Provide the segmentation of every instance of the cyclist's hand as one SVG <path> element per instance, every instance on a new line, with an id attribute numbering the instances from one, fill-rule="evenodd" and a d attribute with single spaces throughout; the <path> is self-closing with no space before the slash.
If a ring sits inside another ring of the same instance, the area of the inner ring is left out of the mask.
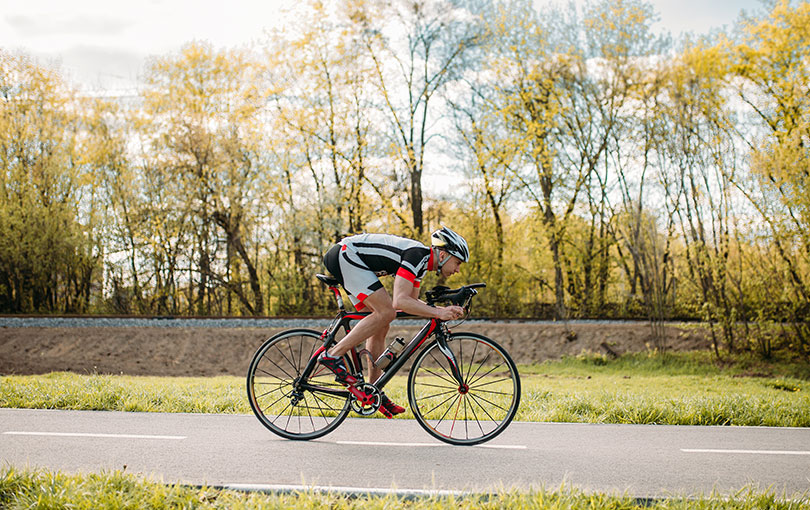
<path id="1" fill-rule="evenodd" d="M 450 321 L 458 319 L 464 316 L 464 309 L 459 306 L 452 305 L 452 306 L 443 307 L 438 309 L 439 313 L 439 319 L 443 321 Z"/>

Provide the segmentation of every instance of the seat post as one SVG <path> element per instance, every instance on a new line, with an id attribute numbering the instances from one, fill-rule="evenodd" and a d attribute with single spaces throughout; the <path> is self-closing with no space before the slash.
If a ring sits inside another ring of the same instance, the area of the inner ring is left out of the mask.
<path id="1" fill-rule="evenodd" d="M 331 286 L 330 289 L 334 292 L 338 307 L 341 312 L 345 311 L 344 302 L 340 293 L 339 289 L 335 286 Z"/>

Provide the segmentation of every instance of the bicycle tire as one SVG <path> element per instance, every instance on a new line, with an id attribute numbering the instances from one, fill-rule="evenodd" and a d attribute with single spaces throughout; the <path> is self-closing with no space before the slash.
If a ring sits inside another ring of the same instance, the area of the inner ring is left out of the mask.
<path id="1" fill-rule="evenodd" d="M 295 329 L 282 332 L 266 340 L 253 356 L 248 370 L 246 383 L 249 402 L 254 414 L 264 426 L 274 433 L 284 438 L 296 440 L 311 440 L 329 433 L 341 424 L 350 411 L 350 401 L 348 391 L 344 397 L 326 393 L 327 390 L 339 391 L 345 388 L 334 380 L 334 374 L 318 364 L 308 379 L 310 389 L 303 389 L 298 392 L 298 401 L 294 398 L 296 393 L 294 385 L 309 361 L 324 343 L 321 334 L 311 330 Z M 349 357 L 344 357 L 350 371 L 352 366 Z M 325 389 L 319 391 L 311 386 Z"/>
<path id="2" fill-rule="evenodd" d="M 408 396 L 411 408 L 418 423 L 432 436 L 444 442 L 455 445 L 475 445 L 492 439 L 504 431 L 516 414 L 520 399 L 520 380 L 516 366 L 506 350 L 489 338 L 473 333 L 458 333 L 448 336 L 447 344 L 453 352 L 466 387 L 461 387 L 453 376 L 446 356 L 439 349 L 438 343 L 434 343 L 419 354 L 412 367 L 408 381 Z"/>

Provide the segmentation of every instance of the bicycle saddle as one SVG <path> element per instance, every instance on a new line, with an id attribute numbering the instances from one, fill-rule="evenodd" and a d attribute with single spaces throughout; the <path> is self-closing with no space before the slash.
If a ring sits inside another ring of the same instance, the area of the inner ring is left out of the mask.
<path id="1" fill-rule="evenodd" d="M 330 287 L 336 287 L 340 285 L 340 282 L 335 278 L 331 276 L 323 274 L 316 274 L 316 276 L 321 282 Z"/>

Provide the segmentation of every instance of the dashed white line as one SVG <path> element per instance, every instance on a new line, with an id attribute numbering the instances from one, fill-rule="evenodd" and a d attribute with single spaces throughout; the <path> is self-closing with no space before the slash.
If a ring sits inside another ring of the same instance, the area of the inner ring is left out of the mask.
<path id="1" fill-rule="evenodd" d="M 771 450 L 752 450 L 730 449 L 681 449 L 681 452 L 688 453 L 708 453 L 731 454 L 746 454 L 769 455 L 810 455 L 810 451 L 793 451 Z"/>
<path id="2" fill-rule="evenodd" d="M 119 434 L 85 433 L 63 432 L 44 432 L 22 431 L 7 431 L 2 433 L 5 435 L 36 436 L 71 437 L 94 438 L 134 439 L 147 439 L 170 440 L 184 440 L 187 436 L 153 435 Z"/>
<path id="3" fill-rule="evenodd" d="M 336 444 L 349 445 L 370 446 L 413 447 L 423 447 L 452 446 L 444 443 L 404 443 L 384 442 L 362 441 L 336 441 Z M 523 445 L 475 445 L 475 447 L 497 449 L 513 449 L 520 450 L 527 449 L 527 446 Z"/>

